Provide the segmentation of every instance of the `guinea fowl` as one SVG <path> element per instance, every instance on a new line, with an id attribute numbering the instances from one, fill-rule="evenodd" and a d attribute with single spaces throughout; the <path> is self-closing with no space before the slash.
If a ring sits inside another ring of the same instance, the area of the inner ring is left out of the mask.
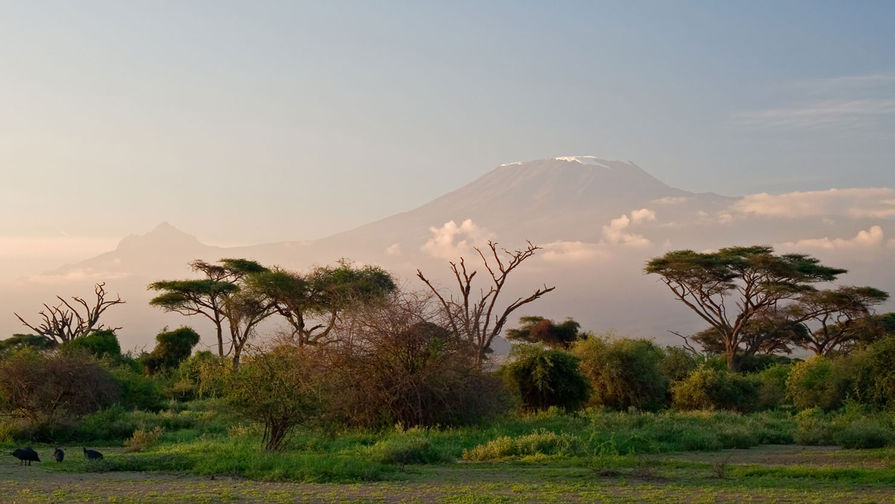
<path id="1" fill-rule="evenodd" d="M 38 455 L 31 447 L 27 447 L 23 449 L 17 449 L 12 452 L 12 455 L 20 460 L 20 465 L 26 464 L 30 466 L 32 461 L 41 462 Z"/>
<path id="2" fill-rule="evenodd" d="M 62 462 L 64 459 L 65 454 L 64 450 L 61 449 L 57 447 L 54 451 L 53 455 L 55 460 L 58 462 Z"/>
<path id="3" fill-rule="evenodd" d="M 101 452 L 91 449 L 83 448 L 84 456 L 89 460 L 102 460 L 103 456 Z"/>

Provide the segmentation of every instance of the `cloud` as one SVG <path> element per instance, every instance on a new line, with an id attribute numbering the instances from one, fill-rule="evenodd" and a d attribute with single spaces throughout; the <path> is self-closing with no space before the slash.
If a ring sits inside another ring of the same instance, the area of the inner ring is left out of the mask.
<path id="1" fill-rule="evenodd" d="M 641 235 L 630 232 L 629 229 L 632 224 L 638 224 L 643 222 L 656 220 L 655 212 L 648 209 L 633 210 L 630 217 L 624 214 L 617 218 L 611 220 L 609 224 L 602 227 L 602 235 L 606 243 L 614 245 L 647 246 L 651 243 L 648 239 Z"/>
<path id="2" fill-rule="evenodd" d="M 687 197 L 678 197 L 668 196 L 650 201 L 655 204 L 666 205 L 675 205 L 685 203 L 690 199 Z"/>
<path id="3" fill-rule="evenodd" d="M 631 212 L 631 221 L 636 224 L 641 222 L 656 221 L 656 215 L 654 211 L 644 208 L 645 209 L 635 210 Z"/>
<path id="4" fill-rule="evenodd" d="M 822 191 L 794 192 L 776 195 L 765 193 L 746 195 L 731 206 L 733 210 L 744 213 L 766 216 L 799 217 L 824 216 L 836 215 L 857 218 L 883 218 L 895 216 L 895 190 L 888 188 L 861 188 L 833 189 Z"/>
<path id="5" fill-rule="evenodd" d="M 542 245 L 541 259 L 548 262 L 559 263 L 585 262 L 605 257 L 607 255 L 606 251 L 601 244 L 576 241 L 555 241 Z"/>
<path id="6" fill-rule="evenodd" d="M 392 256 L 393 257 L 401 255 L 401 250 L 400 243 L 393 243 L 393 244 L 388 247 L 387 247 L 385 251 L 388 256 Z"/>
<path id="7" fill-rule="evenodd" d="M 879 73 L 874 74 L 854 75 L 802 80 L 794 83 L 794 87 L 816 94 L 832 95 L 845 93 L 864 92 L 871 90 L 893 86 L 895 86 L 895 74 Z"/>
<path id="8" fill-rule="evenodd" d="M 744 111 L 736 113 L 733 118 L 735 123 L 749 127 L 792 128 L 855 127 L 861 126 L 869 120 L 884 117 L 895 116 L 895 99 L 883 98 L 869 98 L 850 100 L 827 100 L 794 107 L 773 108 L 753 111 Z"/>
<path id="9" fill-rule="evenodd" d="M 876 225 L 868 229 L 859 231 L 854 237 L 848 239 L 838 238 L 832 239 L 828 237 L 812 239 L 805 239 L 794 242 L 788 242 L 783 245 L 788 248 L 808 248 L 832 250 L 835 249 L 848 249 L 878 247 L 882 245 L 884 240 L 884 232 L 880 226 Z"/>
<path id="10" fill-rule="evenodd" d="M 446 222 L 440 227 L 430 227 L 431 238 L 421 247 L 422 251 L 433 257 L 447 259 L 453 259 L 471 253 L 474 247 L 485 245 L 489 239 L 493 239 L 493 234 L 486 229 L 477 225 L 470 219 L 466 219 L 458 226 L 454 220 Z"/>
<path id="11" fill-rule="evenodd" d="M 895 116 L 895 73 L 876 73 L 873 74 L 837 76 L 825 78 L 803 80 L 790 83 L 790 92 L 795 94 L 801 102 L 752 110 L 740 111 L 732 115 L 733 122 L 747 127 L 785 129 L 855 129 L 875 126 L 882 120 L 887 120 Z"/>

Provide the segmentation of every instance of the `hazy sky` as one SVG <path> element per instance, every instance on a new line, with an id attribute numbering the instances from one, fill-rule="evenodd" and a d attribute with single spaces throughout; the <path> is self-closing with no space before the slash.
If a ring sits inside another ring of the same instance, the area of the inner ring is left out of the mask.
<path id="1" fill-rule="evenodd" d="M 229 2 L 217 1 L 0 2 L 0 257 L 58 253 L 61 243 L 80 254 L 110 246 L 119 235 L 144 231 L 165 220 L 216 244 L 315 238 L 422 204 L 477 177 L 504 162 L 579 153 L 633 161 L 669 184 L 691 190 L 737 194 L 895 184 L 895 2 L 882 2 L 670 2 L 481 2 Z"/>

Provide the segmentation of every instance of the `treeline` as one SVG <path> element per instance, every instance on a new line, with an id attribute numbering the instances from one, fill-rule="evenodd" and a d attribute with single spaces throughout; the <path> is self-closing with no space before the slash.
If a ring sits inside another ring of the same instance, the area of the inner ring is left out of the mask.
<path id="1" fill-rule="evenodd" d="M 589 407 L 617 410 L 712 409 L 733 411 L 835 409 L 850 401 L 887 409 L 895 402 L 895 314 L 876 315 L 873 308 L 888 298 L 885 292 L 869 287 L 815 288 L 845 273 L 804 255 L 775 255 L 770 247 L 736 247 L 709 253 L 678 251 L 650 261 L 646 271 L 660 276 L 676 298 L 710 325 L 704 332 L 682 336 L 683 346 L 662 348 L 652 342 L 584 332 L 574 319 L 558 322 L 540 317 L 523 317 L 517 328 L 505 329 L 515 311 L 554 290 L 546 284 L 526 296 L 505 300 L 502 295 L 510 275 L 539 250 L 535 245 L 505 251 L 492 242 L 471 261 L 450 262 L 454 289 L 439 287 L 419 270 L 422 290 L 402 289 L 385 269 L 343 262 L 299 273 L 241 258 L 189 264 L 199 278 L 153 281 L 151 305 L 205 323 L 214 330 L 213 351 L 194 352 L 200 336 L 190 327 L 161 331 L 151 352 L 122 355 L 115 329 L 102 324 L 104 311 L 124 301 L 107 298 L 103 284 L 95 286 L 96 300 L 59 298 L 57 306 L 45 305 L 34 324 L 19 319 L 34 332 L 0 341 L 0 406 L 7 416 L 1 435 L 43 440 L 89 438 L 96 426 L 84 416 L 111 408 L 152 411 L 197 399 L 209 399 L 263 427 L 262 441 L 266 450 L 280 450 L 291 431 L 301 425 L 329 430 L 345 427 L 452 426 L 482 422 L 513 412 L 559 408 L 571 412 Z M 493 357 L 492 343 L 503 334 L 515 345 L 504 361 Z M 818 354 L 804 361 L 791 357 L 797 347 Z M 270 330 L 278 319 L 280 331 Z"/>

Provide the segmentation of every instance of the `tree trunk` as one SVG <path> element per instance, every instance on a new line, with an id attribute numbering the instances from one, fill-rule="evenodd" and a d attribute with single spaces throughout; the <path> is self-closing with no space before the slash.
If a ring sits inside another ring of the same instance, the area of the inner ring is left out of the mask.
<path id="1" fill-rule="evenodd" d="M 241 354 L 242 346 L 234 345 L 233 352 L 232 369 L 234 371 L 238 370 L 240 359 Z"/>
<path id="2" fill-rule="evenodd" d="M 735 348 L 726 340 L 725 345 L 726 361 L 728 369 L 731 371 L 736 371 L 735 354 Z"/>
<path id="3" fill-rule="evenodd" d="M 224 358 L 224 345 L 223 340 L 222 325 L 220 321 L 216 321 L 216 333 L 219 353 L 219 357 Z"/>

